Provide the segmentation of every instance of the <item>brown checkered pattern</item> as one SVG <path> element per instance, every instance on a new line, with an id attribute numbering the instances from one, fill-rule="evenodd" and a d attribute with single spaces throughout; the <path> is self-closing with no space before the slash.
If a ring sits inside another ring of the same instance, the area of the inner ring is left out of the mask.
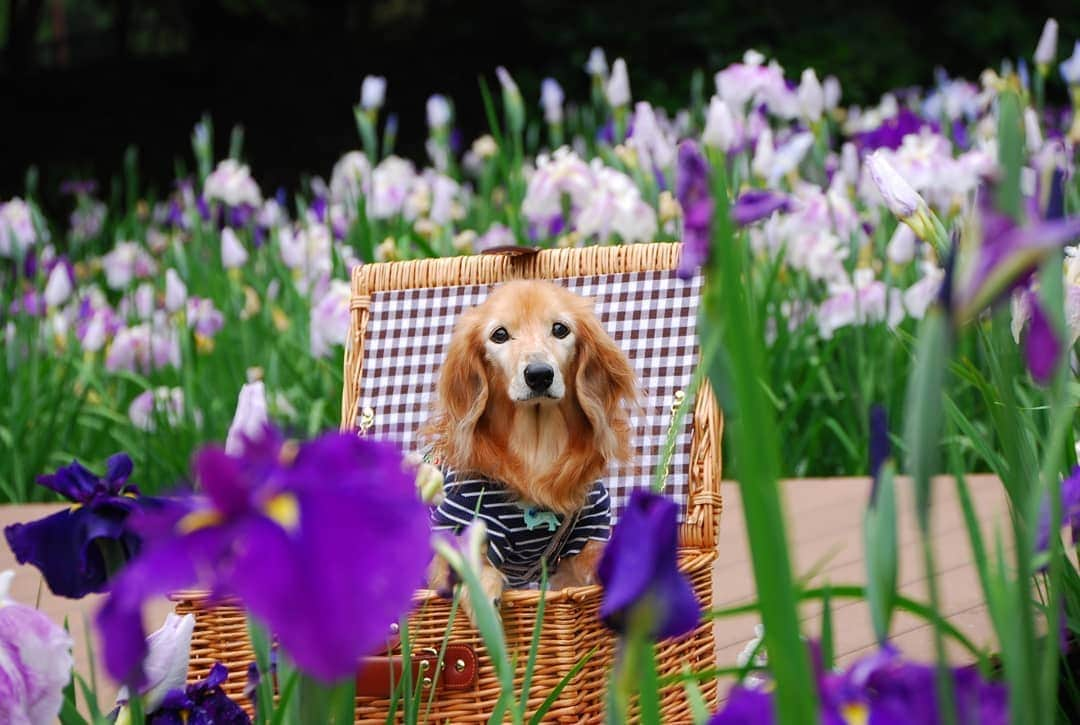
<path id="1" fill-rule="evenodd" d="M 601 323 L 635 368 L 643 391 L 643 415 L 635 415 L 631 421 L 637 455 L 632 464 L 610 471 L 605 481 L 612 499 L 613 515 L 617 518 L 634 488 L 647 488 L 661 456 L 672 417 L 671 408 L 676 391 L 688 389 L 697 359 L 696 313 L 701 287 L 700 275 L 688 282 L 678 279 L 671 270 L 556 279 L 573 292 L 593 299 Z M 414 450 L 417 430 L 432 412 L 437 376 L 458 313 L 484 300 L 491 288 L 483 284 L 451 287 L 411 289 L 373 293 L 364 348 L 363 371 L 357 412 L 369 407 L 375 412 L 369 435 L 399 441 L 406 450 Z M 686 510 L 692 425 L 689 414 L 677 439 L 665 490 Z"/>

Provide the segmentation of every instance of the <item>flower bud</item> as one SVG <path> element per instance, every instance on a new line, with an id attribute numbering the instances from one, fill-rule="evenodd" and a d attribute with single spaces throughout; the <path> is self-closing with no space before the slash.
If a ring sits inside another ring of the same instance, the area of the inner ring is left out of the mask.
<path id="1" fill-rule="evenodd" d="M 613 64 L 611 76 L 608 80 L 605 91 L 608 102 L 613 108 L 623 107 L 629 105 L 631 98 L 630 86 L 627 67 L 624 59 L 618 57 Z"/>

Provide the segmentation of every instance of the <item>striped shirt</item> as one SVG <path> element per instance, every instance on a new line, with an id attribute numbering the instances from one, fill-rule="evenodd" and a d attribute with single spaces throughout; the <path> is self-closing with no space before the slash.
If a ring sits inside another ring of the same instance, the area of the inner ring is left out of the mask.
<path id="1" fill-rule="evenodd" d="M 488 535 L 488 557 L 492 564 L 504 574 L 510 587 L 525 587 L 539 579 L 539 572 L 530 578 L 529 574 L 537 565 L 563 521 L 563 516 L 542 509 L 530 508 L 518 502 L 513 492 L 491 479 L 444 469 L 444 500 L 430 512 L 434 530 L 460 533 L 474 518 L 480 518 L 486 524 Z M 589 540 L 607 542 L 610 528 L 610 499 L 602 482 L 597 481 L 589 491 L 586 503 L 571 531 L 565 536 L 562 544 L 549 558 L 549 575 L 555 571 L 561 559 L 579 553 Z"/>

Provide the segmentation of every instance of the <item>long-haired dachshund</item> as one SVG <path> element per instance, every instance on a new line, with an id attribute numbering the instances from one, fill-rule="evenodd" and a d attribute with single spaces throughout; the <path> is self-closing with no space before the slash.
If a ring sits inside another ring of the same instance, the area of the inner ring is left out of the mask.
<path id="1" fill-rule="evenodd" d="M 497 603 L 505 583 L 518 588 L 540 580 L 540 558 L 547 559 L 552 589 L 591 583 L 610 525 L 609 497 L 600 479 L 611 462 L 629 460 L 632 454 L 628 409 L 638 398 L 636 376 L 625 356 L 601 326 L 589 301 L 547 281 L 514 281 L 496 288 L 483 303 L 460 314 L 439 376 L 436 412 L 422 433 L 443 472 L 445 499 L 431 512 L 434 528 L 459 532 L 475 518 L 483 519 L 488 531 L 487 563 L 480 575 L 487 596 Z M 430 573 L 433 587 L 446 582 L 446 565 L 438 560 Z"/>

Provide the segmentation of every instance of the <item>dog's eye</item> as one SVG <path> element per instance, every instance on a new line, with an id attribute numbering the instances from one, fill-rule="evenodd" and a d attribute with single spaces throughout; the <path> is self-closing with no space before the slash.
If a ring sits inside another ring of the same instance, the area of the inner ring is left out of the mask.
<path id="1" fill-rule="evenodd" d="M 570 330 L 568 326 L 560 322 L 553 323 L 552 332 L 553 336 L 559 339 L 565 338 L 566 336 L 570 334 Z"/>
<path id="2" fill-rule="evenodd" d="M 508 331 L 503 327 L 498 327 L 491 333 L 490 338 L 491 341 L 497 344 L 501 344 L 507 342 L 510 337 Z"/>

